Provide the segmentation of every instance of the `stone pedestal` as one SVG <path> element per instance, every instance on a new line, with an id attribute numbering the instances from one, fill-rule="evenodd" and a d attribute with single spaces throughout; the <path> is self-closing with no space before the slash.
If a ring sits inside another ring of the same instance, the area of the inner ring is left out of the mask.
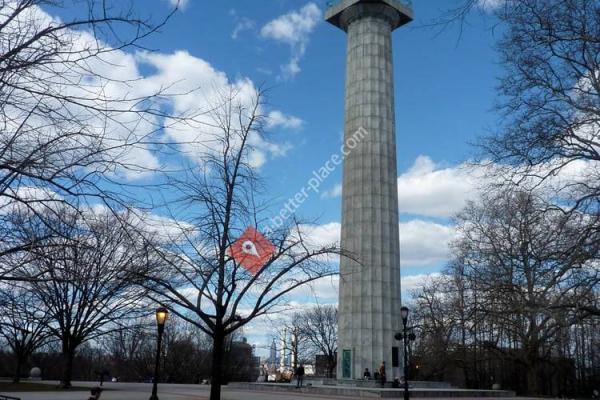
<path id="1" fill-rule="evenodd" d="M 32 369 L 31 367 L 29 379 L 32 380 L 41 380 L 41 369 L 38 367 L 33 367 Z"/>

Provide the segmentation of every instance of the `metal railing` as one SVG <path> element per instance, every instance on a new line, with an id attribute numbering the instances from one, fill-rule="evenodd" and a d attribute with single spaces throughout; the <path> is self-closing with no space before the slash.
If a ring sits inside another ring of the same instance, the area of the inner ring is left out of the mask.
<path id="1" fill-rule="evenodd" d="M 401 5 L 412 9 L 412 0 L 391 0 L 400 4 Z M 330 0 L 326 2 L 327 9 L 328 8 L 333 7 L 341 3 L 344 0 Z"/>

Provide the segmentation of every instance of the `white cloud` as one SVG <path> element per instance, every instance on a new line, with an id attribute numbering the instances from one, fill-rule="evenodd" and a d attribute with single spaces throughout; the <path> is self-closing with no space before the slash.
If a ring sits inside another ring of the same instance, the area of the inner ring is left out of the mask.
<path id="1" fill-rule="evenodd" d="M 256 27 L 256 23 L 254 20 L 244 17 L 243 17 L 238 20 L 234 29 L 231 35 L 232 39 L 237 39 L 241 33 L 245 31 L 254 30 Z"/>
<path id="2" fill-rule="evenodd" d="M 420 155 L 415 161 L 412 167 L 398 177 L 399 212 L 431 217 L 451 217 L 463 209 L 468 200 L 477 200 L 481 190 L 491 183 L 500 184 L 511 181 L 525 190 L 535 190 L 551 201 L 556 201 L 557 198 L 568 199 L 580 188 L 586 188 L 586 183 L 599 175 L 598 168 L 595 164 L 584 160 L 574 160 L 568 163 L 563 159 L 557 159 L 535 167 L 492 164 L 482 166 L 466 163 L 451 167 L 442 167 L 426 156 Z"/>
<path id="3" fill-rule="evenodd" d="M 433 265 L 441 263 L 447 260 L 449 255 L 448 245 L 454 236 L 455 232 L 452 227 L 430 222 L 419 220 L 413 220 L 400 223 L 400 242 L 401 266 L 418 266 Z"/>
<path id="4" fill-rule="evenodd" d="M 266 24 L 261 30 L 262 36 L 283 42 L 292 45 L 303 41 L 305 36 L 311 33 L 321 16 L 321 11 L 316 4 L 311 2 L 307 4 L 299 10 L 290 12 L 275 19 Z"/>
<path id="5" fill-rule="evenodd" d="M 196 227 L 189 223 L 177 220 L 172 218 L 137 210 L 134 210 L 128 217 L 128 222 L 145 232 L 154 234 L 155 238 L 173 243 L 176 243 L 183 240 L 187 237 L 191 236 L 196 232 Z"/>
<path id="6" fill-rule="evenodd" d="M 321 11 L 317 5 L 311 2 L 307 4 L 299 10 L 292 11 L 273 20 L 264 25 L 261 30 L 261 36 L 284 43 L 290 46 L 291 52 L 291 57 L 289 62 L 281 67 L 283 78 L 292 78 L 301 71 L 299 63 L 305 53 L 309 38 L 315 27 L 321 19 Z"/>
<path id="7" fill-rule="evenodd" d="M 431 217 L 452 217 L 464 207 L 467 201 L 476 199 L 479 193 L 479 188 L 485 184 L 485 171 L 483 167 L 479 167 L 465 163 L 452 167 L 441 167 L 428 157 L 421 155 L 415 161 L 408 171 L 401 174 L 398 178 L 398 203 L 400 212 Z M 342 183 L 337 184 L 321 194 L 321 198 L 334 198 L 342 195 Z M 581 174 L 582 166 L 573 164 L 566 175 Z"/>
<path id="8" fill-rule="evenodd" d="M 251 151 L 249 154 L 249 161 L 248 159 L 249 165 L 253 168 L 259 168 L 263 166 L 266 162 L 266 157 L 264 153 L 265 152 L 258 151 L 254 150 L 256 151 Z"/>
<path id="9" fill-rule="evenodd" d="M 279 127 L 286 129 L 300 129 L 304 125 L 304 121 L 297 117 L 290 115 L 286 115 L 280 111 L 274 110 L 276 111 L 272 111 L 267 115 L 266 124 L 267 129 L 273 129 Z"/>
<path id="10" fill-rule="evenodd" d="M 178 7 L 179 10 L 183 10 L 188 6 L 189 2 L 189 0 L 167 0 L 170 4 L 170 5 L 174 7 Z"/>
<path id="11" fill-rule="evenodd" d="M 176 115 L 191 116 L 194 117 L 183 122 L 167 119 L 165 131 L 169 139 L 178 143 L 186 156 L 195 161 L 201 162 L 205 153 L 220 150 L 222 131 L 219 127 L 220 110 L 214 108 L 214 104 L 227 104 L 223 96 L 235 93 L 234 104 L 250 110 L 257 98 L 258 92 L 253 82 L 245 77 L 233 81 L 229 79 L 225 73 L 216 69 L 207 61 L 193 56 L 186 51 L 178 51 L 172 54 L 150 53 L 140 53 L 136 56 L 140 63 L 148 64 L 157 71 L 143 81 L 148 90 L 161 88 L 170 84 L 168 91 L 179 94 L 169 99 Z M 270 157 L 284 156 L 291 146 L 287 144 L 271 143 L 257 133 L 251 133 L 248 140 L 249 147 L 249 163 L 256 168 L 260 168 Z M 258 113 L 261 114 L 265 111 L 259 108 Z"/>
<path id="12" fill-rule="evenodd" d="M 304 240 L 305 240 L 308 247 L 316 249 L 326 246 L 339 245 L 341 228 L 341 224 L 337 222 L 333 222 L 321 225 L 311 225 L 305 224 L 299 226 L 300 231 Z"/>
<path id="13" fill-rule="evenodd" d="M 415 161 L 409 170 L 401 174 L 398 178 L 398 187 L 399 209 L 401 213 L 407 213 L 431 217 L 452 217 L 464 207 L 467 201 L 475 199 L 478 195 L 479 189 L 485 182 L 483 167 L 473 166 L 465 163 L 452 167 L 441 167 L 428 157 L 421 155 Z M 321 198 L 331 198 L 341 196 L 343 187 L 340 182 L 333 187 L 321 194 Z M 572 167 L 579 169 L 580 165 Z"/>
<path id="14" fill-rule="evenodd" d="M 343 189 L 342 183 L 339 183 L 330 189 L 325 191 L 321 194 L 321 198 L 333 198 L 340 197 L 342 193 L 342 187 Z"/>
<path id="15" fill-rule="evenodd" d="M 427 156 L 419 156 L 409 170 L 401 174 L 398 178 L 399 209 L 401 213 L 408 213 L 432 217 L 451 217 L 463 208 L 467 201 L 475 198 L 478 193 L 478 188 L 483 182 L 484 170 L 464 163 L 455 167 L 442 168 Z M 341 196 L 343 187 L 340 182 L 330 189 L 321 194 L 321 198 L 332 198 Z"/>
<path id="16" fill-rule="evenodd" d="M 157 117 L 141 110 L 149 103 L 140 101 L 142 96 L 148 93 L 141 90 L 141 75 L 134 56 L 121 50 L 117 50 L 98 40 L 89 31 L 65 30 L 64 35 L 69 48 L 60 50 L 52 61 L 40 67 L 32 66 L 28 73 L 37 78 L 33 79 L 21 74 L 13 96 L 22 99 L 18 108 L 8 104 L 3 112 L 11 118 L 4 120 L 6 131 L 14 130 L 22 122 L 27 129 L 20 129 L 25 133 L 19 136 L 15 146 L 29 145 L 44 135 L 48 138 L 61 135 L 63 131 L 73 129 L 72 124 L 77 124 L 79 129 L 85 129 L 84 134 L 72 139 L 70 143 L 66 140 L 58 141 L 64 150 L 61 156 L 66 160 L 76 160 L 82 165 L 90 160 L 80 160 L 82 149 L 91 149 L 95 146 L 104 146 L 96 154 L 96 163 L 89 163 L 100 169 L 106 168 L 99 159 L 104 156 L 111 161 L 115 159 L 121 165 L 113 173 L 122 175 L 128 179 L 137 179 L 144 176 L 144 172 L 158 168 L 158 160 L 152 153 L 149 146 L 141 143 L 156 131 L 159 121 Z M 7 22 L 6 30 L 10 32 L 22 31 L 18 24 L 27 23 L 35 25 L 32 29 L 39 30 L 56 25 L 58 20 L 45 12 L 38 6 L 28 8 L 15 19 Z M 22 107 L 26 107 L 55 110 L 56 114 L 33 114 L 29 117 Z M 42 94 L 36 98 L 29 93 L 19 93 L 19 87 L 29 87 L 30 91 Z M 55 46 L 47 39 L 41 39 L 40 46 Z M 59 101 L 64 96 L 77 101 Z M 99 109 L 107 110 L 100 114 Z"/>
<path id="17" fill-rule="evenodd" d="M 271 69 L 261 67 L 257 67 L 256 70 L 258 72 L 265 75 L 270 76 L 274 73 L 270 70 Z"/>
<path id="18" fill-rule="evenodd" d="M 453 239 L 455 232 L 453 227 L 427 221 L 419 220 L 412 220 L 407 222 L 401 222 L 399 225 L 400 237 L 400 253 L 402 266 L 428 266 L 442 263 L 448 259 L 448 243 Z M 336 222 L 319 225 L 301 225 L 301 231 L 310 248 L 316 248 L 339 243 L 341 232 L 341 224 Z"/>
<path id="19" fill-rule="evenodd" d="M 427 156 L 419 156 L 409 170 L 398 177 L 398 191 L 400 212 L 420 215 L 440 217 L 451 217 L 463 208 L 467 200 L 473 199 L 477 194 L 477 189 L 483 181 L 483 170 L 474 168 L 464 164 L 449 168 L 442 168 L 437 165 Z"/>
<path id="20" fill-rule="evenodd" d="M 410 293 L 421 288 L 432 279 L 442 276 L 442 274 L 438 272 L 428 274 L 423 274 L 404 276 L 401 279 L 401 286 L 402 296 L 406 303 L 406 299 L 410 298 Z"/>
<path id="21" fill-rule="evenodd" d="M 497 9 L 504 5 L 505 5 L 507 0 L 478 0 L 477 3 L 478 7 L 479 7 L 484 10 L 489 12 Z"/>
<path id="22" fill-rule="evenodd" d="M 65 207 L 64 198 L 49 188 L 25 186 L 20 186 L 15 188 L 7 187 L 0 197 L 0 217 L 11 214 L 33 215 L 34 213 L 57 212 Z"/>
<path id="23" fill-rule="evenodd" d="M 167 241 L 171 244 L 183 243 L 197 232 L 195 225 L 189 223 L 175 218 L 158 214 L 132 207 L 118 212 L 101 203 L 80 206 L 83 215 L 86 220 L 100 219 L 115 216 L 125 223 L 134 228 L 141 233 L 150 234 L 156 240 L 163 241 Z"/>
<path id="24" fill-rule="evenodd" d="M 588 192 L 589 188 L 589 182 L 597 180 L 600 173 L 600 169 L 597 163 L 592 161 L 586 160 L 574 159 L 570 160 L 558 158 L 543 164 L 531 167 L 524 165 L 518 167 L 510 166 L 496 166 L 496 174 L 506 179 L 510 179 L 515 184 L 526 190 L 534 190 L 539 194 L 545 195 L 547 200 L 556 203 L 561 203 L 556 199 L 562 199 L 562 201 L 568 201 L 581 195 Z"/>
<path id="25" fill-rule="evenodd" d="M 88 109 L 76 109 L 77 105 L 68 105 L 71 113 L 86 121 L 88 129 L 108 136 L 105 141 L 120 162 L 120 168 L 115 172 L 130 180 L 139 179 L 161 168 L 161 162 L 151 145 L 145 143 L 155 143 L 166 138 L 170 143 L 176 142 L 185 155 L 199 163 L 207 152 L 216 150 L 222 133 L 216 126 L 214 104 L 222 104 L 223 96 L 236 93 L 235 101 L 240 105 L 250 107 L 256 99 L 258 91 L 251 80 L 243 77 L 233 80 L 207 62 L 184 51 L 177 51 L 171 54 L 140 52 L 132 54 L 119 50 L 104 51 L 102 57 L 89 57 L 80 70 L 71 69 L 64 71 L 65 80 L 80 83 L 54 89 L 75 97 L 97 108 L 115 109 L 114 104 L 127 111 L 137 111 L 141 105 L 163 110 L 171 109 L 176 116 L 195 117 L 184 121 L 168 118 L 163 121 L 152 114 L 146 114 L 142 117 L 132 112 L 114 112 L 107 118 L 100 118 Z M 249 140 L 248 162 L 254 167 L 259 168 L 270 158 L 284 156 L 291 147 L 288 143 L 269 142 L 257 133 L 251 133 Z M 285 114 L 277 110 L 270 110 L 268 122 L 272 127 L 282 127 L 286 129 L 297 129 L 304 123 L 299 118 Z M 92 35 L 84 31 L 72 31 L 76 49 L 91 53 L 99 46 L 107 47 L 102 43 L 96 42 Z M 32 7 L 40 24 L 49 24 L 53 21 L 52 17 L 36 7 Z M 162 94 L 140 105 L 139 99 L 156 94 Z M 265 115 L 265 110 L 261 106 L 257 113 Z M 157 128 L 164 122 L 164 134 Z M 180 6 L 185 6 L 189 1 L 180 1 Z M 149 70 L 148 74 L 142 75 L 141 70 Z M 39 92 L 46 92 L 42 86 Z"/>
<path id="26" fill-rule="evenodd" d="M 320 279 L 310 284 L 305 285 L 295 290 L 292 294 L 294 299 L 301 302 L 305 308 L 309 308 L 317 304 L 338 304 L 339 286 L 339 276 L 332 276 Z M 424 286 L 430 280 L 442 276 L 440 272 L 433 273 L 401 276 L 401 289 L 403 298 L 408 298 L 411 292 Z"/>
<path id="27" fill-rule="evenodd" d="M 338 298 L 339 276 L 335 275 L 336 276 L 324 277 L 308 284 L 304 285 L 293 291 L 291 295 L 296 299 L 303 299 L 306 301 L 317 301 L 321 304 L 337 304 Z"/>

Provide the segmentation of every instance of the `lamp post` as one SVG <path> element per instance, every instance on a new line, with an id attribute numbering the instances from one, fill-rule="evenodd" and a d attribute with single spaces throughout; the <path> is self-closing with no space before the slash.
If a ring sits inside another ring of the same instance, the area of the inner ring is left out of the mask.
<path id="1" fill-rule="evenodd" d="M 153 383 L 152 394 L 149 400 L 159 400 L 157 394 L 157 385 L 159 373 L 159 367 L 161 347 L 162 337 L 164 330 L 165 324 L 168 318 L 168 310 L 163 307 L 157 308 L 155 313 L 158 330 L 157 348 L 156 353 L 154 374 Z"/>
<path id="2" fill-rule="evenodd" d="M 404 372 L 404 400 L 409 400 L 408 379 L 408 364 L 407 335 L 407 323 L 409 311 L 407 307 L 403 306 L 400 311 L 403 325 L 403 336 Z"/>

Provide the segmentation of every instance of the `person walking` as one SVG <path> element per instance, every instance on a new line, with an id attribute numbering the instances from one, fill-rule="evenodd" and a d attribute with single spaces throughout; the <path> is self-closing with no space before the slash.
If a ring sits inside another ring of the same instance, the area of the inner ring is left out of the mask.
<path id="1" fill-rule="evenodd" d="M 386 370 L 385 361 L 383 361 L 379 368 L 379 375 L 381 386 L 382 387 L 384 387 L 386 382 Z"/>
<path id="2" fill-rule="evenodd" d="M 296 369 L 297 382 L 297 386 L 295 387 L 299 388 L 302 387 L 303 383 L 303 379 L 305 372 L 305 370 L 303 364 L 299 364 L 301 365 Z"/>

